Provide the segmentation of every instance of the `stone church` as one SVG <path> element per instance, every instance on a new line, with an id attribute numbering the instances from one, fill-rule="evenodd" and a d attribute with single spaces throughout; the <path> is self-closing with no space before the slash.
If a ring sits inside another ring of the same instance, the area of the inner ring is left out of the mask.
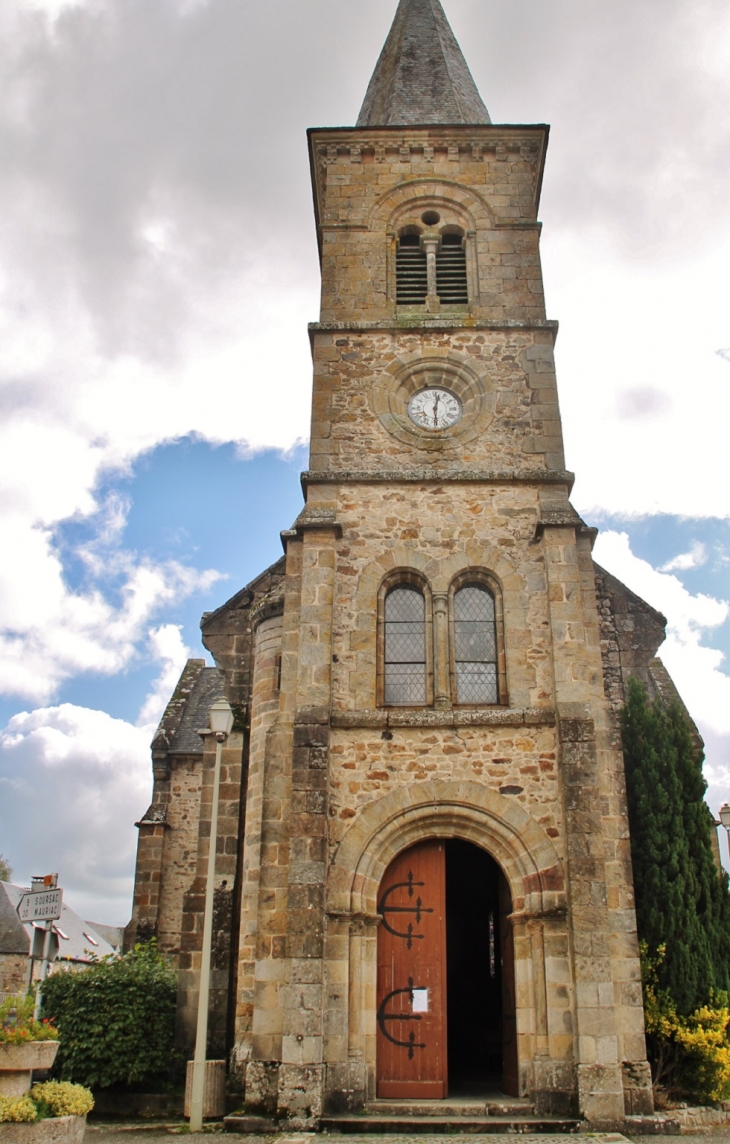
<path id="1" fill-rule="evenodd" d="M 179 963 L 178 1034 L 184 1052 L 194 1043 L 214 754 L 212 738 L 200 738 L 211 702 L 227 696 L 237 720 L 224 748 L 217 858 L 209 1056 L 225 1057 L 248 1109 L 310 1126 L 326 1114 L 388 1101 L 411 1102 L 498 1091 L 525 1100 L 540 1114 L 575 1115 L 603 1125 L 654 1108 L 646 1054 L 622 751 L 617 717 L 628 676 L 637 675 L 653 693 L 673 690 L 656 652 L 664 637 L 665 619 L 592 561 L 594 534 L 569 503 L 573 477 L 565 466 L 553 353 L 558 324 L 546 317 L 540 259 L 538 210 L 548 139 L 546 125 L 493 125 L 438 0 L 401 0 L 355 127 L 308 132 L 322 279 L 320 319 L 310 326 L 314 376 L 309 469 L 301 476 L 305 507 L 282 534 L 283 557 L 202 621 L 203 642 L 217 666 L 188 662 L 152 744 L 154 802 L 141 820 L 131 939 L 152 935 Z"/>

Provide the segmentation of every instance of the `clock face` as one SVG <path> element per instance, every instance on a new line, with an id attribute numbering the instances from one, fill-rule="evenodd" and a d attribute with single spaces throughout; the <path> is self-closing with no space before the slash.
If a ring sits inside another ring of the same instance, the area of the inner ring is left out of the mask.
<path id="1" fill-rule="evenodd" d="M 460 420 L 462 410 L 460 400 L 451 391 L 438 387 L 430 387 L 414 394 L 411 398 L 408 405 L 408 414 L 411 420 L 419 427 L 431 430 L 442 430 L 450 427 Z"/>

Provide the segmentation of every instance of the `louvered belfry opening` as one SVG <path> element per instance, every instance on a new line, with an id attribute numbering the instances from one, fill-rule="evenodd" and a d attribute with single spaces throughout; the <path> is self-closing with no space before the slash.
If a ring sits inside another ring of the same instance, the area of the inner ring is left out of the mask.
<path id="1" fill-rule="evenodd" d="M 428 264 L 426 251 L 423 247 L 421 235 L 415 230 L 402 233 L 399 237 L 396 256 L 396 300 L 398 306 L 420 306 L 426 303 L 428 292 Z M 467 273 L 465 244 L 461 233 L 445 233 L 440 238 L 436 258 L 436 291 L 442 305 L 468 305 Z"/>
<path id="2" fill-rule="evenodd" d="M 462 236 L 456 233 L 447 233 L 442 236 L 441 242 L 436 258 L 437 292 L 442 304 L 461 305 L 468 303 L 466 252 Z"/>
<path id="3" fill-rule="evenodd" d="M 397 305 L 420 305 L 425 303 L 428 288 L 427 275 L 427 257 L 425 251 L 421 249 L 420 236 L 416 233 L 401 234 L 398 244 L 396 264 Z"/>

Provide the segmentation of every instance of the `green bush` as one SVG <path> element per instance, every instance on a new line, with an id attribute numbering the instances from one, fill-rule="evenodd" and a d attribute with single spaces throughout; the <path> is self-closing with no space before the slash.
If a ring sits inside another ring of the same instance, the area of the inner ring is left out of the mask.
<path id="1" fill-rule="evenodd" d="M 643 685 L 631 678 L 622 715 L 622 726 L 638 933 L 652 959 L 662 947 L 665 952 L 655 964 L 659 989 L 667 990 L 679 1014 L 687 1017 L 709 1002 L 713 993 L 730 992 L 730 899 L 727 875 L 718 871 L 713 850 L 714 820 L 703 798 L 707 787 L 702 773 L 703 757 L 700 743 L 678 703 L 649 702 Z"/>
<path id="2" fill-rule="evenodd" d="M 160 1084 L 169 1081 L 178 1063 L 174 1048 L 174 1030 L 176 995 L 176 974 L 152 942 L 120 957 L 102 959 L 79 973 L 54 973 L 45 983 L 43 993 L 44 1014 L 54 1020 L 60 1035 L 60 1047 L 54 1068 L 54 1076 L 96 1089 Z"/>

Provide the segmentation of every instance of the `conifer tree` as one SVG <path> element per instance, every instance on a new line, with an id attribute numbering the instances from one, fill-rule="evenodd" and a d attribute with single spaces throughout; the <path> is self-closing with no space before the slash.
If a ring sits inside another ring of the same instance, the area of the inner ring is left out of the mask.
<path id="1" fill-rule="evenodd" d="M 730 899 L 726 874 L 719 877 L 712 846 L 713 818 L 703 798 L 707 786 L 702 775 L 703 756 L 679 703 L 648 702 L 645 688 L 634 678 L 630 682 L 622 722 L 638 931 L 652 955 L 664 944 L 667 950 L 660 969 L 660 986 L 669 990 L 680 1013 L 687 1014 L 708 1001 L 713 990 L 728 990 L 730 961 Z"/>

